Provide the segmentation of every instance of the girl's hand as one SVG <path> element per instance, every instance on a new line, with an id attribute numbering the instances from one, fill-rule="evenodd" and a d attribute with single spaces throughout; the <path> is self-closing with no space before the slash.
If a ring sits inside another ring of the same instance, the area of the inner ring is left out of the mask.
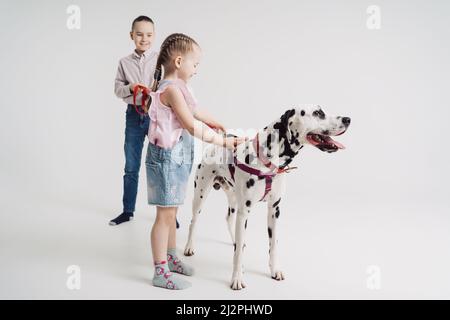
<path id="1" fill-rule="evenodd" d="M 238 145 L 248 140 L 248 137 L 227 137 L 225 138 L 224 139 L 224 147 L 225 147 L 229 149 L 233 149 Z"/>
<path id="2" fill-rule="evenodd" d="M 219 130 L 223 132 L 226 132 L 226 128 L 221 124 L 218 122 L 214 121 L 210 121 L 206 124 L 214 130 Z"/>

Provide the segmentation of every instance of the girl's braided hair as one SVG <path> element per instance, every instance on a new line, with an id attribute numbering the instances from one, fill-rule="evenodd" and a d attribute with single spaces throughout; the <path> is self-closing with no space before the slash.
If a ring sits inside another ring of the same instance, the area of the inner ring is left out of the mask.
<path id="1" fill-rule="evenodd" d="M 179 53 L 184 54 L 193 51 L 195 45 L 199 46 L 196 41 L 190 37 L 184 34 L 180 33 L 175 33 L 168 36 L 164 41 L 161 46 L 155 70 L 153 84 L 151 89 L 153 92 L 157 90 L 162 74 L 162 68 L 170 59 L 174 53 Z"/>

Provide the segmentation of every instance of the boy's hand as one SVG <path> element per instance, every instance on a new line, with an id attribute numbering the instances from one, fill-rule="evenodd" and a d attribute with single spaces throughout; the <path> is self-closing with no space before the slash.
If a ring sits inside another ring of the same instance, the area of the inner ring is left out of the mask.
<path id="1" fill-rule="evenodd" d="M 132 93 L 134 92 L 134 88 L 139 85 L 139 86 L 143 86 L 145 87 L 147 86 L 141 83 L 134 83 L 130 85 L 130 92 Z"/>

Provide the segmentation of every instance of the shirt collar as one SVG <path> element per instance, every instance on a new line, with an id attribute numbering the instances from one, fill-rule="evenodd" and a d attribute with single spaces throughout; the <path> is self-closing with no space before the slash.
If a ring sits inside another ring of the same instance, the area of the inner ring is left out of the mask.
<path id="1" fill-rule="evenodd" d="M 142 53 L 142 56 L 146 59 L 150 57 L 152 55 L 153 51 L 150 49 L 147 50 Z M 136 57 L 134 58 L 140 59 L 141 57 L 136 51 L 135 49 L 133 52 L 133 57 Z"/>

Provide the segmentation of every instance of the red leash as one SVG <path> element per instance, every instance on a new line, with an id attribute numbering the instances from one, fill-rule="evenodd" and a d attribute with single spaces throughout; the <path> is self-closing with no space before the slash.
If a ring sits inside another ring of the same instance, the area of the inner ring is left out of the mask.
<path id="1" fill-rule="evenodd" d="M 141 115 L 145 115 L 148 111 L 146 112 L 145 102 L 147 99 L 149 95 L 149 90 L 147 87 L 140 85 L 136 85 L 133 90 L 133 104 L 136 111 Z M 136 98 L 140 90 L 141 92 L 142 90 L 141 109 L 143 111 L 140 111 L 138 106 L 136 104 Z"/>

